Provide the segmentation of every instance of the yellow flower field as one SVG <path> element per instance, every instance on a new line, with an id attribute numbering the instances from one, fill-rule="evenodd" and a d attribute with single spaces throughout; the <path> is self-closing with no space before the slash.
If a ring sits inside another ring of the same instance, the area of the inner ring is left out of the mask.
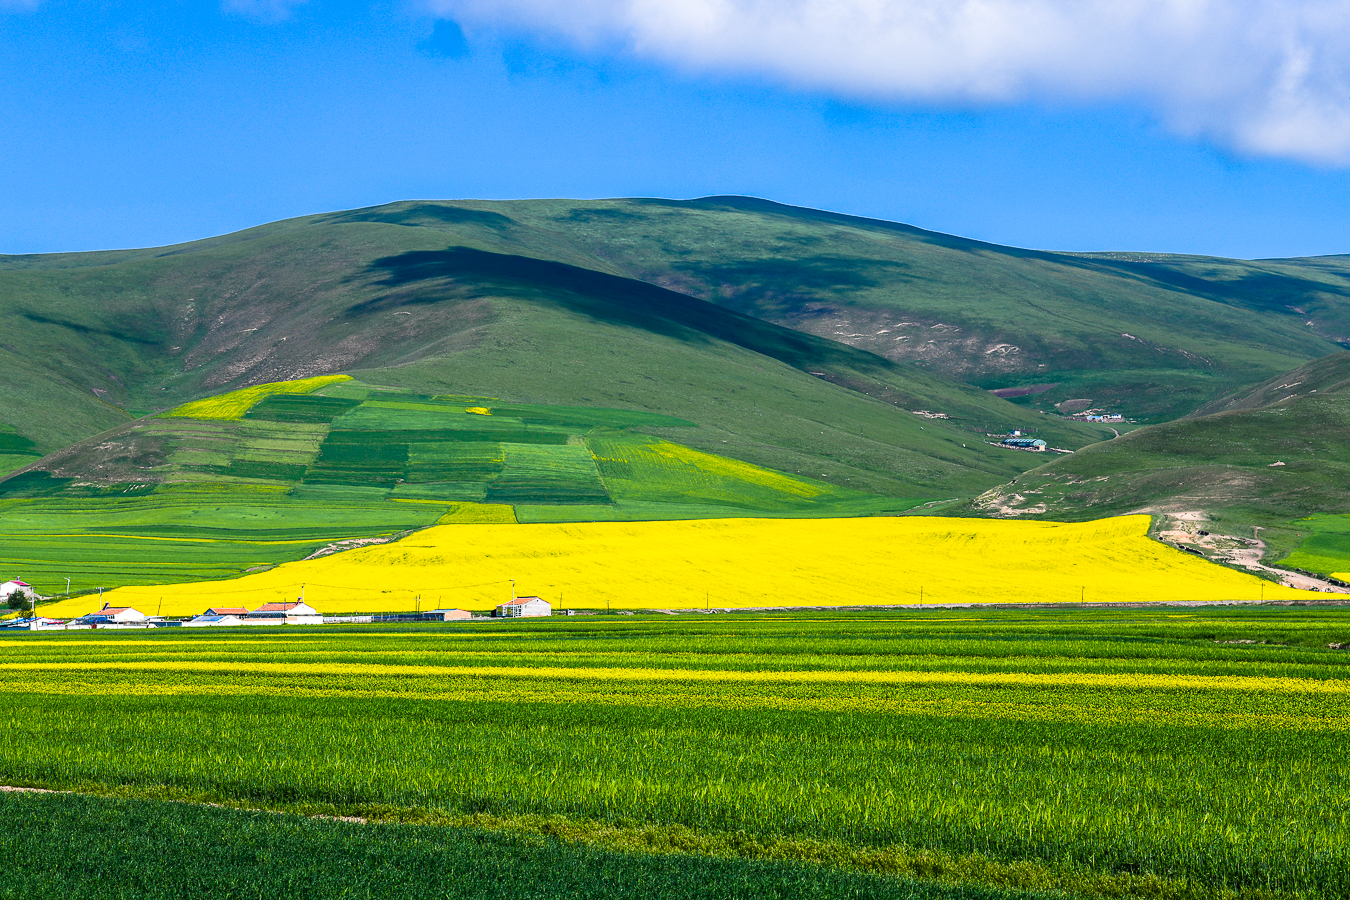
<path id="1" fill-rule="evenodd" d="M 280 394 L 307 394 L 334 383 L 350 380 L 349 375 L 329 375 L 296 380 L 263 384 L 238 390 L 225 394 L 183 404 L 161 415 L 165 417 L 216 420 L 238 420 L 254 405 L 269 396 Z"/>
<path id="2" fill-rule="evenodd" d="M 658 522 L 558 524 L 447 524 L 430 528 L 402 540 L 293 563 L 234 580 L 118 589 L 103 596 L 110 603 L 168 615 L 196 614 L 209 606 L 255 605 L 301 595 L 323 613 L 386 612 L 443 607 L 487 609 L 510 598 L 513 578 L 518 594 L 542 596 L 556 606 L 601 609 L 879 605 L 926 604 L 1277 600 L 1310 596 L 1180 553 L 1147 538 L 1148 516 L 1128 516 L 1079 524 L 916 517 L 827 519 L 732 519 Z M 48 615 L 78 615 L 98 605 L 87 597 L 47 607 Z"/>

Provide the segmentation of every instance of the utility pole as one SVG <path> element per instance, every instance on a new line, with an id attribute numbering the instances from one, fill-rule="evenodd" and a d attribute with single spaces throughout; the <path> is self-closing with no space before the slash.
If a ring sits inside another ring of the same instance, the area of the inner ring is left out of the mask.
<path id="1" fill-rule="evenodd" d="M 68 577 L 64 578 L 67 582 L 67 587 L 66 598 L 69 600 L 71 579 Z"/>

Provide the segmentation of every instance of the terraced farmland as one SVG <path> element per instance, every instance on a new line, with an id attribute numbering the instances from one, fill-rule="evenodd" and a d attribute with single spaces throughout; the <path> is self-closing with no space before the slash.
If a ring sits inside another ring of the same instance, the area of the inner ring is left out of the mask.
<path id="1" fill-rule="evenodd" d="M 1266 609 L 1233 610 L 943 611 L 854 615 L 596 618 L 448 625 L 393 632 L 364 628 L 274 632 L 37 633 L 5 637 L 0 673 L 0 781 L 155 800 L 182 799 L 316 814 L 360 816 L 388 824 L 355 841 L 388 849 L 377 869 L 409 867 L 408 842 L 441 843 L 474 834 L 526 839 L 522 859 L 604 850 L 620 868 L 672 858 L 696 872 L 717 858 L 739 866 L 770 860 L 880 878 L 861 896 L 984 897 L 1004 890 L 1062 897 L 1246 900 L 1329 900 L 1350 895 L 1350 761 L 1350 656 L 1327 645 L 1350 641 L 1350 622 L 1340 610 Z M 226 841 L 239 853 L 247 814 L 156 812 L 148 806 L 95 807 L 81 798 L 4 801 L 6 812 L 32 822 L 34 803 L 74 821 L 177 821 L 156 833 L 168 860 Z M 274 827 L 339 840 L 338 825 L 284 820 Z M 93 859 L 120 833 L 89 824 Z M 302 865 L 279 852 L 277 866 Z"/>
<path id="2" fill-rule="evenodd" d="M 412 394 L 334 376 L 253 387 L 182 406 L 48 456 L 0 484 L 0 565 L 49 596 L 92 589 L 222 578 L 302 558 L 338 540 L 390 537 L 441 521 L 541 522 L 686 518 L 735 515 L 852 515 L 901 510 L 920 502 L 882 498 L 704 453 L 636 429 L 672 433 L 696 431 L 690 422 L 644 411 L 504 404 L 487 397 Z M 488 504 L 483 514 L 467 512 L 463 504 Z"/>

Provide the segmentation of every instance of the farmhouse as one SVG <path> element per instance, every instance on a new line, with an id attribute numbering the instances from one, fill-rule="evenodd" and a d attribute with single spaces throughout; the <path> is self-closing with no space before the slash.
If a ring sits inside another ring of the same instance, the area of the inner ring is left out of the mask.
<path id="1" fill-rule="evenodd" d="M 314 608 L 303 602 L 284 602 L 282 603 L 267 603 L 247 615 L 242 624 L 285 624 L 289 625 L 308 624 L 323 624 L 322 615 Z"/>
<path id="2" fill-rule="evenodd" d="M 80 627 L 102 628 L 107 627 L 151 627 L 148 617 L 133 608 L 125 607 L 112 607 L 105 604 L 103 608 L 97 611 L 75 619 L 70 624 Z"/>
<path id="3" fill-rule="evenodd" d="M 498 606 L 495 611 L 495 615 L 499 617 L 541 617 L 550 616 L 552 611 L 550 604 L 538 597 L 531 596 L 517 597 L 510 602 Z"/>
<path id="4" fill-rule="evenodd" d="M 211 616 L 232 616 L 241 617 L 249 615 L 249 610 L 243 607 L 222 607 L 220 608 L 210 608 L 202 615 Z"/>
<path id="5" fill-rule="evenodd" d="M 33 588 L 28 584 L 18 579 L 12 579 L 0 585 L 0 599 L 7 598 L 14 592 L 17 591 L 27 596 L 36 596 Z"/>
<path id="6" fill-rule="evenodd" d="M 1047 446 L 1045 440 L 1016 436 L 1004 438 L 1001 442 L 1002 445 L 1012 448 L 1037 452 L 1042 452 L 1046 450 Z"/>

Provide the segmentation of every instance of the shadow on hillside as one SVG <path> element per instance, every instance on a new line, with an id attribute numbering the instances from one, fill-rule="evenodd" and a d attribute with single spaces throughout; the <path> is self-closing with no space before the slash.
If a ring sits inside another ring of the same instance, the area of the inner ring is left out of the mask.
<path id="1" fill-rule="evenodd" d="M 1289 314 L 1298 312 L 1294 307 L 1316 301 L 1321 294 L 1341 298 L 1350 298 L 1350 288 L 1322 281 L 1278 272 L 1264 271 L 1253 267 L 1237 277 L 1223 279 L 1209 278 L 1185 271 L 1186 262 L 1154 262 L 1067 256 L 1061 256 L 1056 261 L 1062 264 L 1143 280 L 1162 288 L 1189 294 L 1239 308 Z"/>
<path id="2" fill-rule="evenodd" d="M 400 289 L 398 295 L 381 297 L 352 306 L 348 313 L 353 317 L 397 305 L 444 302 L 448 288 L 461 297 L 501 296 L 548 304 L 608 324 L 633 328 L 692 343 L 720 340 L 760 353 L 806 371 L 841 367 L 856 370 L 891 368 L 891 364 L 877 356 L 743 315 L 693 297 L 639 281 L 556 262 L 455 246 L 443 251 L 415 251 L 374 260 L 368 271 L 379 286 Z"/>
<path id="3" fill-rule="evenodd" d="M 133 328 L 110 328 L 87 325 L 64 319 L 51 317 L 30 311 L 23 311 L 19 313 L 24 319 L 34 323 L 57 326 L 87 336 L 102 336 L 125 342 L 147 346 L 157 346 L 163 343 L 162 339 L 152 336 L 147 337 L 145 332 L 149 329 Z"/>
<path id="4" fill-rule="evenodd" d="M 515 222 L 507 216 L 495 212 L 428 203 L 414 203 L 409 205 L 395 204 L 390 206 L 332 214 L 327 218 L 327 222 L 370 222 L 422 227 L 453 226 L 468 225 L 485 227 L 499 232 L 514 226 Z"/>

